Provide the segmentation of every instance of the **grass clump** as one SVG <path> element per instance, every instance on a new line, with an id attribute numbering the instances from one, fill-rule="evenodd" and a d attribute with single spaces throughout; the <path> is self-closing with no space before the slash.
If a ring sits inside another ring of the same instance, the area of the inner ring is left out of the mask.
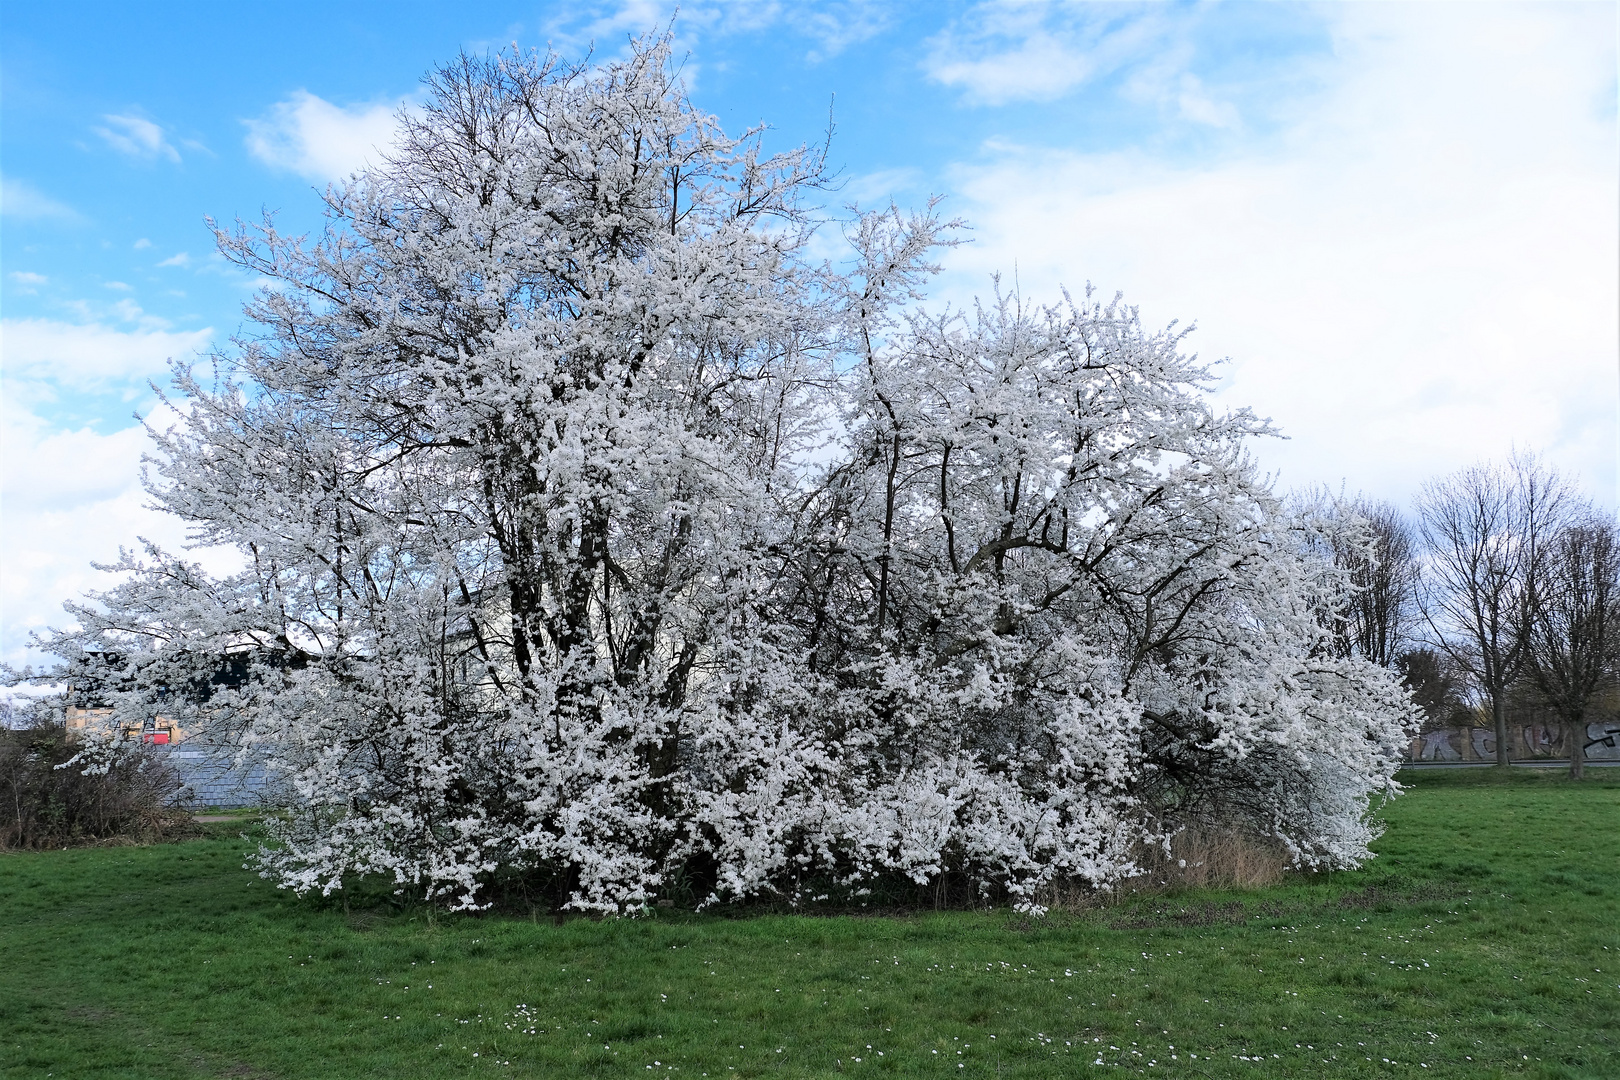
<path id="1" fill-rule="evenodd" d="M 371 884 L 323 902 L 299 901 L 242 871 L 243 826 L 216 825 L 199 841 L 139 848 L 60 851 L 0 856 L 0 956 L 0 1075 L 100 1077 L 889 1076 L 1051 1077 L 1132 1074 L 1201 1077 L 1620 1076 L 1620 776 L 1607 772 L 1576 785 L 1556 776 L 1488 776 L 1415 776 L 1410 793 L 1382 808 L 1388 825 L 1374 861 L 1357 873 L 1290 875 L 1259 889 L 1179 888 L 1133 894 L 1108 907 L 1059 911 L 1039 920 L 1000 911 L 837 916 L 698 914 L 665 909 L 635 920 L 447 916 L 424 907 L 392 905 L 387 887 Z"/>

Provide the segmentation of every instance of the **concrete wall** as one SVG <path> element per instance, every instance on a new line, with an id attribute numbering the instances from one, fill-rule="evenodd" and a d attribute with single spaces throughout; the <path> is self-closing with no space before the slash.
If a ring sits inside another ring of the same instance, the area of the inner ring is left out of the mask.
<path id="1" fill-rule="evenodd" d="M 261 762 L 250 760 L 239 764 L 233 751 L 208 747 L 193 741 L 177 745 L 153 747 L 176 771 L 185 787 L 180 796 L 198 809 L 255 806 L 276 802 L 275 783 Z"/>
<path id="2" fill-rule="evenodd" d="M 1454 762 L 1496 761 L 1496 740 L 1493 728 L 1477 727 L 1445 727 L 1423 733 L 1412 741 L 1408 756 L 1411 761 Z M 1570 756 L 1570 732 L 1560 723 L 1516 722 L 1509 725 L 1509 757 L 1514 760 L 1568 760 Z M 1589 722 L 1579 734 L 1585 761 L 1620 761 L 1620 719 Z"/>

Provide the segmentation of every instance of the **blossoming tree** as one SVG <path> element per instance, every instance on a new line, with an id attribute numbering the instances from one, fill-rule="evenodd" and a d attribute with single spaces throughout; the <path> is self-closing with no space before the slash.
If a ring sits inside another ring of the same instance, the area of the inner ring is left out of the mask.
<path id="1" fill-rule="evenodd" d="M 176 369 L 178 424 L 157 437 L 149 489 L 203 543 L 235 547 L 245 569 L 220 579 L 155 548 L 125 558 L 121 585 L 72 610 L 81 625 L 45 643 L 127 712 L 159 709 L 266 758 L 286 780 L 289 804 L 259 862 L 286 887 L 330 891 L 363 872 L 459 907 L 481 906 L 502 877 L 524 876 L 573 909 L 632 912 L 680 883 L 702 903 L 764 895 L 811 899 L 897 875 L 922 883 L 947 873 L 1030 907 L 1056 877 L 1106 885 L 1131 869 L 1132 852 L 1192 822 L 1228 824 L 1271 836 L 1304 865 L 1348 866 L 1367 856 L 1369 797 L 1387 791 L 1411 706 L 1393 674 L 1334 649 L 1321 613 L 1340 609 L 1347 582 L 1258 476 L 1243 446 L 1267 428 L 1248 413 L 1216 415 L 1180 333 L 1144 331 L 1134 310 L 1086 296 L 1039 309 L 1002 294 L 971 311 L 925 312 L 922 291 L 954 226 L 933 212 L 851 214 L 849 264 L 830 268 L 807 257 L 823 163 L 813 149 L 766 154 L 758 131 L 733 139 L 687 101 L 660 39 L 596 68 L 519 55 L 461 60 L 437 72 L 387 160 L 326 193 L 329 227 L 318 239 L 282 235 L 272 222 L 218 233 L 223 255 L 271 282 L 247 308 L 257 332 L 214 356 L 210 374 Z"/>

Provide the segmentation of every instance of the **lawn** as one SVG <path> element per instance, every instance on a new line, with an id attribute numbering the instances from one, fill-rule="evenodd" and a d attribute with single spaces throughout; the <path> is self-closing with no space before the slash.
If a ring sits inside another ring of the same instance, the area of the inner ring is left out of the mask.
<path id="1" fill-rule="evenodd" d="M 1008 912 L 833 917 L 675 914 L 616 921 L 460 917 L 292 898 L 242 870 L 241 826 L 211 824 L 206 838 L 180 844 L 0 855 L 0 1076 L 114 1077 L 769 1076 L 1112 1076 L 1123 1070 L 1171 1076 L 1443 1076 L 1620 1077 L 1620 770 L 1601 770 L 1578 786 L 1553 773 L 1477 771 L 1418 774 L 1409 793 L 1381 810 L 1389 828 L 1365 870 L 1299 877 L 1266 891 L 1181 893 L 1033 921 Z"/>

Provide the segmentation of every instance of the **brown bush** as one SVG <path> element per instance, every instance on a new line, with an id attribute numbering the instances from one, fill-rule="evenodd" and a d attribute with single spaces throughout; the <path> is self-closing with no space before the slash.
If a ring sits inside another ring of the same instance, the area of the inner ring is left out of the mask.
<path id="1" fill-rule="evenodd" d="M 137 745 L 118 755 L 115 763 L 103 774 L 86 775 L 78 765 L 59 768 L 82 749 L 60 724 L 42 723 L 19 730 L 0 730 L 0 849 L 33 849 L 120 841 L 149 842 L 170 836 L 190 826 L 190 812 L 176 801 L 182 785 L 174 770 L 151 748 Z"/>
<path id="2" fill-rule="evenodd" d="M 1050 908 L 1073 910 L 1116 903 L 1133 896 L 1191 888 L 1259 889 L 1279 883 L 1290 862 L 1278 844 L 1240 830 L 1203 827 L 1183 830 L 1172 839 L 1168 853 L 1162 846 L 1144 845 L 1133 857 L 1141 872 L 1104 891 L 1083 883 L 1056 882 L 1045 890 L 1039 903 Z"/>
<path id="3" fill-rule="evenodd" d="M 1277 844 L 1238 830 L 1223 830 L 1205 827 L 1184 830 L 1172 839 L 1168 853 L 1161 847 L 1150 847 L 1138 854 L 1136 861 L 1144 872 L 1128 881 L 1127 890 L 1142 891 L 1169 888 L 1226 888 L 1255 889 L 1277 884 L 1288 866 L 1288 857 Z"/>

